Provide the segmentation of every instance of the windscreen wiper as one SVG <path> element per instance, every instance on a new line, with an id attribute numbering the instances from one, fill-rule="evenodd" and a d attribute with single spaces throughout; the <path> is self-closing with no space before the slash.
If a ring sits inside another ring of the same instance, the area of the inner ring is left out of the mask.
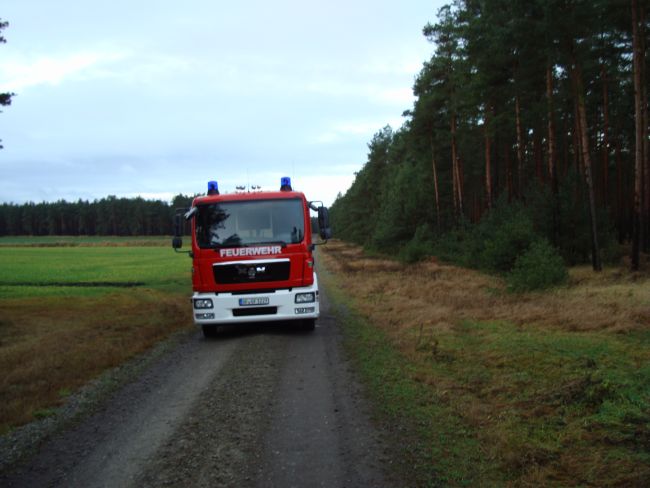
<path id="1" fill-rule="evenodd" d="M 287 246 L 287 242 L 280 240 L 277 241 L 267 241 L 250 243 L 240 244 L 226 244 L 228 243 L 222 244 L 215 244 L 210 247 L 216 251 L 225 248 L 242 248 L 255 246 L 270 245 L 279 245 L 283 248 Z"/>
<path id="2" fill-rule="evenodd" d="M 251 243 L 247 243 L 241 246 L 242 247 L 258 246 L 263 245 L 281 245 L 283 248 L 287 246 L 287 242 L 286 242 L 282 240 L 279 240 L 275 241 L 267 241 Z"/>

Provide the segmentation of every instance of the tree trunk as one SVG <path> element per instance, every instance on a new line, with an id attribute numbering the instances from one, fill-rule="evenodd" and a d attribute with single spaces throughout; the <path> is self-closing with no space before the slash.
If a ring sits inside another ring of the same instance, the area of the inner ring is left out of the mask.
<path id="1" fill-rule="evenodd" d="M 485 184 L 487 209 L 491 209 L 493 204 L 492 193 L 492 179 L 491 156 L 491 141 L 489 131 L 489 120 L 490 122 L 489 108 L 486 107 L 484 128 L 485 148 Z"/>
<path id="2" fill-rule="evenodd" d="M 646 69 L 646 36 L 645 29 L 646 21 L 644 4 L 641 3 L 639 13 L 639 27 L 641 67 L 642 107 L 643 122 L 642 127 L 643 153 L 643 176 L 644 184 L 642 197 L 643 205 L 641 220 L 642 221 L 641 248 L 643 252 L 650 252 L 650 150 L 648 136 L 648 99 Z"/>
<path id="3" fill-rule="evenodd" d="M 500 192 L 501 188 L 500 187 L 501 178 L 500 177 L 500 164 L 499 143 L 500 141 L 498 131 L 494 135 L 494 139 L 493 144 L 495 152 L 495 157 L 492 162 L 493 170 L 493 202 L 499 199 Z M 494 110 L 492 120 L 496 119 L 496 112 Z"/>
<path id="4" fill-rule="evenodd" d="M 592 166 L 589 148 L 589 138 L 588 136 L 584 89 L 581 69 L 572 50 L 572 63 L 571 70 L 574 81 L 575 96 L 577 104 L 577 112 L 579 124 L 582 158 L 584 165 L 584 171 L 588 195 L 591 226 L 592 264 L 594 271 L 602 271 L 598 241 L 595 198 L 593 185 Z"/>
<path id="5" fill-rule="evenodd" d="M 461 217 L 463 215 L 463 211 L 464 207 L 463 208 L 464 192 L 464 167 L 462 157 L 458 154 L 458 159 L 457 166 L 458 170 L 459 198 L 459 205 L 461 213 Z"/>
<path id="6" fill-rule="evenodd" d="M 517 178 L 517 196 L 522 198 L 524 181 L 523 161 L 524 157 L 523 152 L 523 139 L 521 119 L 520 99 L 518 94 L 515 98 L 515 110 L 517 149 L 516 153 L 517 157 L 517 169 L 518 173 Z"/>
<path id="7" fill-rule="evenodd" d="M 543 162 L 542 145 L 540 135 L 540 131 L 535 127 L 533 137 L 533 152 L 535 164 L 535 169 L 537 178 L 540 183 L 543 184 L 545 183 L 545 177 L 543 168 L 544 166 Z"/>
<path id="8" fill-rule="evenodd" d="M 603 122 L 602 161 L 602 195 L 604 204 L 608 207 L 609 201 L 609 193 L 608 189 L 609 183 L 609 154 L 610 150 L 609 145 L 609 111 L 608 88 L 608 82 L 606 70 L 604 64 L 601 67 L 601 75 L 603 94 Z"/>
<path id="9" fill-rule="evenodd" d="M 623 174 L 621 150 L 619 138 L 615 137 L 615 155 L 616 177 L 616 189 L 617 218 L 618 238 L 619 244 L 623 244 L 627 235 L 627 229 L 626 208 L 624 195 L 626 194 L 623 189 Z"/>
<path id="10" fill-rule="evenodd" d="M 642 80 L 641 72 L 643 63 L 639 24 L 639 11 L 638 0 L 632 0 L 632 24 L 633 46 L 633 67 L 634 89 L 635 121 L 635 155 L 633 221 L 633 227 L 631 265 L 632 270 L 638 270 L 640 262 L 640 253 L 643 223 L 641 218 L 642 208 L 643 174 L 644 156 L 643 152 L 644 146 L 643 135 Z"/>
<path id="11" fill-rule="evenodd" d="M 508 198 L 509 204 L 512 200 L 513 196 L 513 177 L 512 164 L 510 152 L 510 148 L 508 144 L 504 144 L 504 155 L 506 167 L 506 179 Z"/>
<path id="12" fill-rule="evenodd" d="M 436 211 L 436 219 L 438 231 L 440 231 L 441 227 L 440 205 L 439 192 L 437 172 L 437 167 L 435 157 L 435 153 L 433 139 L 433 135 L 434 134 L 430 133 L 430 142 L 432 163 L 434 186 L 435 197 Z"/>
<path id="13" fill-rule="evenodd" d="M 576 173 L 580 174 L 582 169 L 581 162 L 581 157 L 582 153 L 580 139 L 580 119 L 578 113 L 578 106 L 577 99 L 574 99 L 574 119 L 573 138 L 574 158 L 574 162 Z"/>
<path id="14" fill-rule="evenodd" d="M 550 61 L 546 68 L 546 86 L 547 108 L 547 126 L 548 134 L 547 138 L 548 144 L 547 154 L 548 160 L 547 164 L 553 197 L 553 201 L 552 205 L 553 209 L 553 244 L 557 246 L 559 241 L 559 192 L 557 172 L 556 153 L 556 141 L 554 115 L 553 94 L 553 70 Z"/>
<path id="15" fill-rule="evenodd" d="M 450 128 L 451 132 L 451 148 L 452 170 L 452 182 L 454 206 L 454 213 L 457 219 L 459 214 L 459 205 L 458 182 L 457 157 L 456 144 L 456 118 L 455 113 L 452 113 L 451 116 Z"/>
<path id="16" fill-rule="evenodd" d="M 563 118 L 563 159 L 562 176 L 564 177 L 567 175 L 569 167 L 569 140 L 568 136 L 569 132 L 568 127 L 568 122 L 567 120 L 569 116 L 565 114 Z"/>

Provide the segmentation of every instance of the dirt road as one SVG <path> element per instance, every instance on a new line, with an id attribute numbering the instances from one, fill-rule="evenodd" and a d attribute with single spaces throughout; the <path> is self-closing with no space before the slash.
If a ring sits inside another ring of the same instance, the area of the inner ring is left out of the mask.
<path id="1" fill-rule="evenodd" d="M 0 476 L 1 486 L 139 487 L 143 486 L 242 487 L 364 487 L 389 485 L 382 471 L 390 455 L 382 445 L 381 436 L 369 422 L 367 407 L 341 350 L 339 330 L 323 293 L 322 315 L 313 333 L 302 332 L 290 326 L 254 326 L 227 331 L 217 340 L 205 340 L 198 332 L 158 359 L 139 377 L 122 388 L 96 413 L 65 433 L 49 441 L 20 471 Z"/>

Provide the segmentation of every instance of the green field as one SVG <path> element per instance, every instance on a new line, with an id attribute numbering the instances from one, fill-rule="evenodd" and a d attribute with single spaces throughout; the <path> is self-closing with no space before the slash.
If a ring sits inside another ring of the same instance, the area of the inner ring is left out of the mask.
<path id="1" fill-rule="evenodd" d="M 0 247 L 0 297 L 19 297 L 59 295 L 95 295 L 114 291 L 120 287 L 144 287 L 169 290 L 187 289 L 189 283 L 191 263 L 187 255 L 173 252 L 171 248 L 123 246 L 61 247 L 6 247 Z"/>
<path id="2" fill-rule="evenodd" d="M 21 238 L 0 239 L 0 371 L 0 433 L 47 414 L 70 394 L 107 369 L 118 365 L 149 348 L 179 329 L 192 327 L 188 298 L 191 293 L 191 262 L 186 254 L 175 253 L 169 245 L 169 238 Z"/>
<path id="3" fill-rule="evenodd" d="M 165 236 L 142 236 L 132 237 L 110 236 L 5 236 L 0 238 L 0 247 L 7 246 L 40 246 L 44 247 L 51 246 L 110 246 L 114 245 L 163 246 L 170 246 L 171 237 Z"/>

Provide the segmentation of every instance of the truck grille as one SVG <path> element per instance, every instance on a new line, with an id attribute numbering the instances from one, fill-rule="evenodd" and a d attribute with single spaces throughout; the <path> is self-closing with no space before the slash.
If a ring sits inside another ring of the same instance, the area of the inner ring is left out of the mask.
<path id="1" fill-rule="evenodd" d="M 288 280 L 290 273 L 290 262 L 288 259 L 263 262 L 257 261 L 258 262 L 246 263 L 242 262 L 222 265 L 218 264 L 214 265 L 213 270 L 215 282 L 218 284 L 234 284 L 264 282 L 281 281 Z"/>

